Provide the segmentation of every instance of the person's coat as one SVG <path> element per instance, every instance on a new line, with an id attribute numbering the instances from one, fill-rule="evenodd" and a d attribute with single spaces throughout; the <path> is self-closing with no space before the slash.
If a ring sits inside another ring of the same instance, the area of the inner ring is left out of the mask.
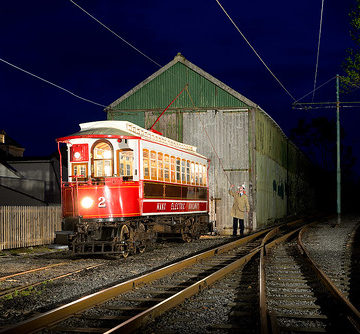
<path id="1" fill-rule="evenodd" d="M 241 194 L 232 190 L 229 190 L 229 194 L 234 197 L 234 201 L 233 206 L 231 210 L 231 214 L 232 216 L 240 219 L 244 219 L 245 215 L 245 212 L 249 212 L 250 208 L 247 195 L 246 194 L 240 195 Z"/>

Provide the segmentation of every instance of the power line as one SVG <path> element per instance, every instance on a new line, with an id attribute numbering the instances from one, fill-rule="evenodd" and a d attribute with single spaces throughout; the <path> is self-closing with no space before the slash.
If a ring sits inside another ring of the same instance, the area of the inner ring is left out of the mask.
<path id="1" fill-rule="evenodd" d="M 317 79 L 318 67 L 319 60 L 320 46 L 321 36 L 322 28 L 323 10 L 324 4 L 324 0 L 322 0 L 321 12 L 320 17 L 320 22 L 319 33 L 318 42 L 317 55 L 315 71 L 313 93 L 312 97 L 312 101 L 314 100 L 316 84 Z"/>
<path id="2" fill-rule="evenodd" d="M 337 107 L 335 106 L 322 106 L 318 107 L 306 106 L 301 107 L 295 106 L 294 105 L 293 109 L 302 110 L 319 109 L 334 109 Z"/>
<path id="3" fill-rule="evenodd" d="M 68 0 L 80 9 L 98 23 L 113 34 L 120 39 L 129 46 L 145 57 L 156 65 L 161 68 L 162 66 L 144 53 L 127 41 L 112 30 L 96 18 L 72 0 Z"/>
<path id="4" fill-rule="evenodd" d="M 124 42 L 134 49 L 149 60 L 151 61 L 161 68 L 162 66 L 156 62 L 151 58 L 142 52 L 113 31 L 105 25 L 100 21 L 86 11 L 72 0 L 68 0 L 71 2 L 83 11 L 102 26 L 119 38 Z M 228 176 L 225 171 L 224 167 L 220 158 L 213 144 L 204 124 L 200 116 L 200 121 L 204 131 L 208 139 L 215 154 L 218 159 L 222 169 L 229 183 L 230 183 L 229 177 Z M 187 92 L 195 111 L 197 109 L 195 104 L 192 98 L 188 88 L 188 84 L 186 84 L 185 88 Z M 172 72 L 171 75 L 175 76 Z"/>
<path id="5" fill-rule="evenodd" d="M 246 42 L 255 54 L 263 64 L 266 68 L 280 85 L 291 98 L 295 101 L 295 99 L 275 75 L 266 64 L 254 48 L 250 43 L 245 36 L 240 30 L 238 27 L 218 0 L 216 0 L 216 1 L 225 14 L 229 19 Z"/>
<path id="6" fill-rule="evenodd" d="M 106 106 L 88 99 L 82 97 L 74 93 L 69 90 L 64 88 L 45 79 L 32 73 L 17 66 L 1 58 L 0 57 L 0 61 L 1 61 L 27 74 L 45 82 L 51 85 L 68 93 L 75 97 L 85 101 L 102 107 L 106 107 Z"/>
<path id="7" fill-rule="evenodd" d="M 299 101 L 306 97 L 315 91 L 319 89 L 330 82 L 331 81 L 335 79 L 337 77 L 335 76 L 331 78 L 327 81 L 313 90 L 306 94 L 302 97 L 295 101 L 294 100 L 294 104 L 295 104 Z"/>
<path id="8" fill-rule="evenodd" d="M 336 104 L 337 102 L 332 101 L 328 101 L 326 102 L 314 102 L 300 103 L 296 103 L 296 106 L 313 105 L 323 105 L 332 104 Z M 348 102 L 343 101 L 339 102 L 341 105 L 348 104 L 360 104 L 360 101 L 352 101 Z"/>

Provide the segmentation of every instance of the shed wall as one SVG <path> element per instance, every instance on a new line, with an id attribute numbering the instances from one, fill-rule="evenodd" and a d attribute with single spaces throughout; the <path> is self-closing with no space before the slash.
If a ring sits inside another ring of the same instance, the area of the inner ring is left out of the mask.
<path id="1" fill-rule="evenodd" d="M 256 115 L 256 211 L 257 223 L 259 227 L 264 226 L 270 221 L 290 215 L 302 213 L 315 206 L 314 193 L 309 183 L 311 172 L 311 164 L 302 152 L 292 143 L 288 139 L 272 119 L 259 110 Z"/>
<path id="2" fill-rule="evenodd" d="M 228 194 L 229 184 L 240 185 L 244 183 L 249 187 L 249 156 L 248 133 L 248 112 L 239 110 L 230 112 L 222 111 L 209 110 L 206 112 L 183 113 L 183 132 L 184 142 L 188 143 L 197 147 L 198 152 L 206 156 L 211 160 L 210 165 L 209 173 L 211 212 L 216 214 L 216 228 L 219 233 L 227 235 L 232 233 L 232 218 L 230 213 L 233 202 L 233 198 Z M 251 205 L 251 196 L 248 197 Z M 215 220 L 214 215 L 210 219 Z M 247 227 L 249 222 L 245 222 Z"/>
<path id="3" fill-rule="evenodd" d="M 287 170 L 288 160 L 288 140 L 274 121 L 265 114 L 259 110 L 256 114 L 256 198 L 257 207 L 256 209 L 257 219 L 257 223 L 259 227 L 267 225 L 267 221 L 285 217 L 288 213 L 287 188 L 288 190 L 288 174 Z"/>
<path id="4" fill-rule="evenodd" d="M 257 165 L 256 163 L 256 178 L 257 182 L 256 201 L 257 205 L 256 210 L 256 214 L 258 227 L 264 227 L 270 219 L 281 218 L 287 214 L 287 197 L 285 193 L 285 186 L 287 183 L 287 170 L 266 155 L 258 153 L 257 151 L 256 156 Z"/>
<path id="5" fill-rule="evenodd" d="M 111 120 L 128 121 L 132 123 L 136 124 L 144 128 L 146 128 L 145 123 L 145 112 L 143 111 L 123 111 L 119 112 L 119 111 L 116 112 L 112 111 L 108 111 L 107 114 L 107 120 Z"/>
<path id="6" fill-rule="evenodd" d="M 299 214 L 315 208 L 316 204 L 315 191 L 311 181 L 314 176 L 313 173 L 313 166 L 303 153 L 291 142 L 289 142 L 288 149 L 289 154 L 288 165 L 288 187 L 287 191 L 289 200 L 288 209 L 290 214 Z"/>

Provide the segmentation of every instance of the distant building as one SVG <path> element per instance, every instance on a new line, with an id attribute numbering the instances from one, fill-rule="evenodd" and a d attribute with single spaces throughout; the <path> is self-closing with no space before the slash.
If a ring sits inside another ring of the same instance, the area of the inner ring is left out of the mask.
<path id="1" fill-rule="evenodd" d="M 15 140 L 8 136 L 4 130 L 0 130 L 0 158 L 15 157 L 23 157 L 23 154 L 25 150 L 25 148 L 24 148 L 18 144 Z"/>
<path id="2" fill-rule="evenodd" d="M 52 204 L 60 204 L 61 197 L 60 192 L 59 160 L 57 156 L 29 158 L 23 156 L 25 149 L 3 131 L 0 131 L 0 206 L 24 205 L 35 206 L 40 206 Z"/>

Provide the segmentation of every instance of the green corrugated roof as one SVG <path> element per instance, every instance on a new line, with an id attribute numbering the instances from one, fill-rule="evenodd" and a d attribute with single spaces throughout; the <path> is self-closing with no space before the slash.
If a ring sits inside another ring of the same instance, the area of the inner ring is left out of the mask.
<path id="1" fill-rule="evenodd" d="M 171 109 L 193 110 L 195 103 L 196 108 L 202 109 L 221 108 L 242 108 L 255 107 L 254 103 L 188 61 L 183 56 L 177 55 L 174 60 L 162 68 L 109 106 L 105 111 L 129 110 L 161 110 L 167 107 L 169 104 L 185 86 L 187 83 L 189 92 L 193 101 L 192 102 L 188 93 L 184 91 L 172 105 Z"/>

